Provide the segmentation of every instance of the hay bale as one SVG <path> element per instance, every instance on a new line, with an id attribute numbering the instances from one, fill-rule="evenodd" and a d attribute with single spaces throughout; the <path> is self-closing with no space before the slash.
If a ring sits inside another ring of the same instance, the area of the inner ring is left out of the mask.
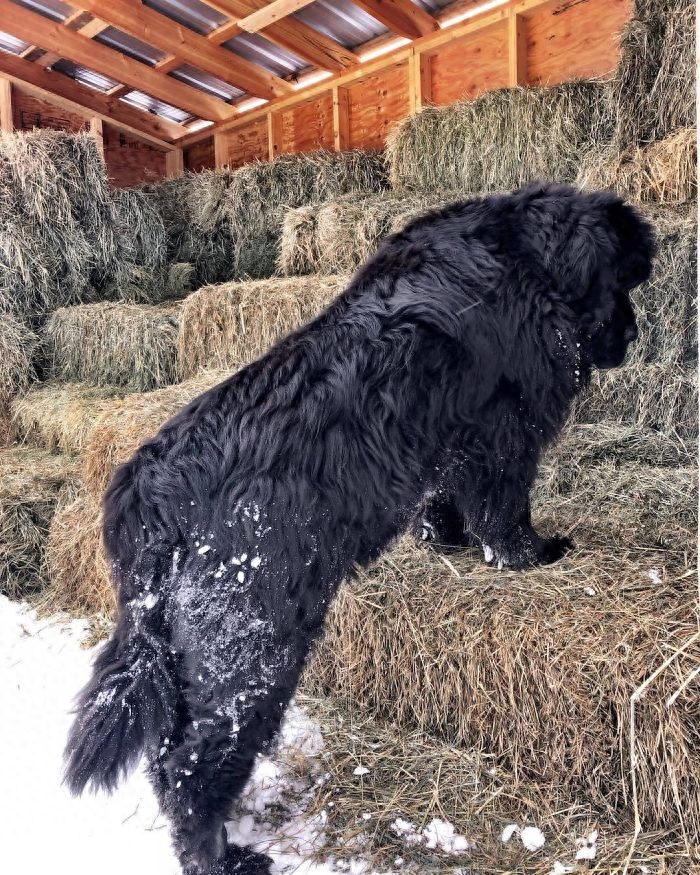
<path id="1" fill-rule="evenodd" d="M 0 592 L 13 597 L 23 597 L 42 589 L 47 582 L 44 564 L 44 553 L 49 527 L 61 490 L 77 478 L 77 463 L 71 457 L 51 455 L 41 450 L 25 448 L 14 448 L 0 451 Z"/>
<path id="2" fill-rule="evenodd" d="M 552 87 L 512 88 L 489 91 L 470 101 L 462 101 L 443 107 L 428 106 L 397 124 L 388 139 L 387 148 L 392 186 L 397 190 L 418 191 L 458 190 L 468 194 L 517 188 L 534 179 L 556 179 L 561 182 L 575 181 L 582 155 L 592 148 L 609 141 L 612 131 L 604 84 L 592 81 L 573 81 Z"/>
<path id="3" fill-rule="evenodd" d="M 24 322 L 10 315 L 0 313 L 0 412 L 5 411 L 13 397 L 27 388 L 33 375 L 33 360 L 38 342 L 37 336 Z"/>
<path id="4" fill-rule="evenodd" d="M 182 378 L 192 377 L 204 367 L 234 371 L 261 355 L 281 336 L 298 327 L 320 313 L 342 290 L 346 282 L 346 277 L 286 278 L 236 282 L 204 287 L 186 299 L 182 308 L 178 341 L 178 370 Z"/>
<path id="5" fill-rule="evenodd" d="M 140 190 L 156 210 L 164 223 L 167 243 L 167 260 L 170 264 L 187 263 L 192 265 L 189 281 L 192 287 L 230 279 L 234 272 L 234 259 L 233 242 L 225 204 L 226 193 L 231 181 L 232 173 L 228 168 L 190 173 L 186 173 L 181 176 L 145 186 Z"/>
<path id="6" fill-rule="evenodd" d="M 100 506 L 82 488 L 71 492 L 67 491 L 62 495 L 50 524 L 45 551 L 45 566 L 51 583 L 42 595 L 40 607 L 52 613 L 63 611 L 82 617 L 98 614 L 108 617 L 115 616 L 116 601 L 102 541 L 101 515 Z"/>
<path id="7" fill-rule="evenodd" d="M 684 128 L 676 133 L 658 142 L 639 147 L 634 146 L 620 150 L 617 145 L 593 150 L 585 157 L 577 181 L 582 187 L 592 189 L 611 188 L 624 197 L 640 203 L 683 203 L 697 198 L 697 128 Z"/>
<path id="8" fill-rule="evenodd" d="M 691 643 L 648 688 L 637 709 L 635 748 L 640 815 L 645 827 L 670 829 L 681 823 L 696 842 L 700 827 L 700 679 L 690 673 L 700 664 L 700 645 L 694 608 L 697 596 L 695 580 L 676 564 L 663 567 L 667 554 L 650 551 L 635 556 L 623 550 L 598 552 L 584 547 L 553 566 L 524 573 L 500 572 L 484 567 L 479 558 L 467 551 L 450 557 L 448 565 L 431 551 L 403 542 L 369 571 L 342 589 L 330 612 L 323 640 L 307 672 L 306 689 L 330 694 L 350 704 L 354 713 L 391 720 L 406 730 L 424 731 L 490 757 L 492 764 L 513 774 L 515 782 L 531 780 L 558 799 L 562 808 L 581 798 L 620 817 L 631 810 L 630 696 L 669 656 Z M 666 704 L 677 693 L 673 706 Z"/>
<path id="9" fill-rule="evenodd" d="M 572 421 L 566 427 L 555 444 L 546 452 L 543 462 L 544 468 L 567 472 L 569 478 L 573 473 L 604 461 L 631 462 L 656 467 L 693 467 L 697 458 L 697 439 L 681 440 L 676 434 L 665 434 L 648 428 L 606 420 L 587 424 Z"/>
<path id="10" fill-rule="evenodd" d="M 123 391 L 113 387 L 103 387 L 99 388 L 72 383 L 48 383 L 39 383 L 21 398 L 15 399 L 12 405 L 12 426 L 18 441 L 37 446 L 50 451 L 71 454 L 80 454 L 87 436 L 101 415 L 107 413 L 116 402 L 125 396 Z"/>
<path id="11" fill-rule="evenodd" d="M 148 393 L 133 394 L 111 403 L 108 410 L 103 412 L 97 420 L 84 441 L 82 474 L 86 490 L 94 500 L 99 501 L 107 486 L 115 467 L 128 459 L 143 441 L 154 435 L 164 423 L 195 397 L 229 376 L 228 372 L 209 371 L 199 374 L 196 378 Z"/>
<path id="12" fill-rule="evenodd" d="M 622 32 L 620 61 L 612 85 L 612 101 L 616 120 L 615 141 L 621 149 L 634 145 L 662 140 L 680 129 L 695 126 L 695 4 L 690 0 L 635 0 L 633 16 Z"/>
<path id="13" fill-rule="evenodd" d="M 94 296 L 94 284 L 99 285 L 115 261 L 117 242 L 114 207 L 102 158 L 91 135 L 37 130 L 28 133 L 4 134 L 0 139 L 0 259 L 0 311 L 36 316 L 65 305 L 82 302 Z"/>
<path id="14" fill-rule="evenodd" d="M 101 303 L 60 309 L 50 316 L 41 333 L 41 343 L 50 377 L 67 381 L 80 381 L 99 386 L 121 386 L 137 391 L 146 391 L 176 382 L 176 344 L 180 309 L 178 304 L 152 306 L 129 304 Z"/>
<path id="15" fill-rule="evenodd" d="M 594 372 L 590 385 L 574 404 L 574 416 L 577 422 L 586 423 L 607 420 L 655 430 L 665 434 L 676 434 L 683 439 L 698 437 L 698 376 L 695 368 L 684 369 L 662 365 L 628 365 L 610 371 Z"/>
<path id="16" fill-rule="evenodd" d="M 242 166 L 233 172 L 230 185 L 226 194 L 226 207 L 236 251 L 236 276 L 264 279 L 274 274 L 279 252 L 279 242 L 284 216 L 287 210 L 315 202 L 320 202 L 345 194 L 361 192 L 377 192 L 387 187 L 386 166 L 383 153 L 351 150 L 340 153 L 321 151 L 302 154 L 284 155 L 270 162 L 256 162 Z"/>

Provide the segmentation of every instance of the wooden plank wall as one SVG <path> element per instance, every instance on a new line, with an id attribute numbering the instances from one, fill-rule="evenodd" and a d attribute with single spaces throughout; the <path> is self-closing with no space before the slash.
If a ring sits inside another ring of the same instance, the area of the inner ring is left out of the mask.
<path id="1" fill-rule="evenodd" d="M 184 165 L 185 169 L 192 172 L 196 172 L 207 169 L 214 169 L 216 165 L 215 159 L 214 138 L 210 137 L 195 144 L 184 150 Z"/>
<path id="2" fill-rule="evenodd" d="M 28 131 L 35 128 L 68 131 L 74 133 L 91 129 L 89 119 L 72 112 L 65 108 L 54 105 L 48 101 L 21 91 L 13 86 L 12 91 L 13 125 L 15 131 Z"/>
<path id="3" fill-rule="evenodd" d="M 218 164 L 229 163 L 234 167 L 253 159 L 268 159 L 285 152 L 303 152 L 318 148 L 382 148 L 389 130 L 397 121 L 426 104 L 445 105 L 463 98 L 474 98 L 484 91 L 515 85 L 551 85 L 581 77 L 607 77 L 614 71 L 619 55 L 619 34 L 632 12 L 632 0 L 554 0 L 538 4 L 523 1 L 510 9 L 507 16 L 483 29 L 450 39 L 446 31 L 434 47 L 409 47 L 400 61 L 388 59 L 363 77 L 362 70 L 315 89 L 318 93 L 311 99 L 278 109 L 259 109 L 216 134 Z"/>
<path id="4" fill-rule="evenodd" d="M 120 188 L 132 187 L 145 182 L 153 182 L 166 178 L 166 152 L 152 145 L 110 125 L 105 124 L 103 136 L 104 142 L 104 154 L 107 171 L 111 184 Z"/>

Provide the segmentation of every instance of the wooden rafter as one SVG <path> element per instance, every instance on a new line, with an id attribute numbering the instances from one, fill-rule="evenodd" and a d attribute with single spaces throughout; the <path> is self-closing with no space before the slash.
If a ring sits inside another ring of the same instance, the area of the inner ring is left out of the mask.
<path id="1" fill-rule="evenodd" d="M 375 18 L 396 34 L 410 39 L 414 39 L 431 33 L 439 28 L 439 22 L 421 7 L 409 0 L 352 0 L 353 3 Z"/>
<path id="2" fill-rule="evenodd" d="M 134 0 L 72 0 L 73 4 L 131 35 L 174 56 L 167 64 L 176 64 L 177 59 L 181 59 L 252 95 L 269 99 L 291 92 L 291 86 L 283 80 L 251 62 L 213 44 L 204 37 Z"/>
<path id="3" fill-rule="evenodd" d="M 233 116 L 235 111 L 223 101 L 205 94 L 121 53 L 101 44 L 8 0 L 0 0 L 0 20 L 10 21 L 13 35 L 59 54 L 63 57 L 108 76 L 130 87 L 144 91 L 153 97 L 186 110 L 204 119 L 222 121 Z"/>
<path id="4" fill-rule="evenodd" d="M 274 0 L 259 10 L 238 21 L 238 25 L 243 31 L 254 33 L 274 23 L 311 4 L 315 0 Z"/>
<path id="5" fill-rule="evenodd" d="M 0 53 L 0 76 L 4 75 L 20 87 L 39 94 L 44 97 L 48 96 L 59 105 L 66 105 L 73 111 L 82 108 L 85 115 L 95 114 L 159 145 L 164 147 L 181 137 L 187 132 L 182 126 L 129 106 L 118 99 L 82 85 L 64 74 L 54 71 L 48 71 L 39 65 L 8 53 Z"/>
<path id="6" fill-rule="evenodd" d="M 290 17 L 286 17 L 262 29 L 261 34 L 271 42 L 294 53 L 299 57 L 320 68 L 336 72 L 359 64 L 359 58 L 353 51 L 302 22 Z M 208 35 L 209 41 L 220 44 L 244 32 L 237 22 L 267 6 L 266 0 L 207 0 L 208 5 L 233 19 Z"/>

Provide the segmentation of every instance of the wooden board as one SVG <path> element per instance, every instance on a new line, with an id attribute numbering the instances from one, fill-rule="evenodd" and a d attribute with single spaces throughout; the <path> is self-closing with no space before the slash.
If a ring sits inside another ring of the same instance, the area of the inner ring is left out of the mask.
<path id="1" fill-rule="evenodd" d="M 363 79 L 348 85 L 349 148 L 380 148 L 384 146 L 386 135 L 396 122 L 407 115 L 410 110 L 408 83 L 408 62 L 403 62 L 379 71 Z"/>
<path id="2" fill-rule="evenodd" d="M 430 58 L 430 97 L 426 102 L 445 105 L 463 98 L 473 98 L 485 91 L 508 86 L 508 38 L 507 23 L 503 22 L 488 29 L 444 45 Z"/>
<path id="3" fill-rule="evenodd" d="M 142 183 L 157 181 L 166 178 L 166 152 L 110 125 L 104 124 L 104 152 L 108 175 L 113 186 L 121 188 L 133 187 Z"/>
<path id="4" fill-rule="evenodd" d="M 301 153 L 323 148 L 333 150 L 333 114 L 332 93 L 329 92 L 314 99 L 293 107 L 281 113 L 281 153 Z"/>
<path id="5" fill-rule="evenodd" d="M 185 169 L 189 171 L 195 172 L 206 169 L 215 169 L 215 163 L 214 141 L 212 137 L 195 144 L 184 150 Z"/>
<path id="6" fill-rule="evenodd" d="M 255 160 L 268 160 L 269 155 L 268 142 L 268 130 L 266 117 L 251 122 L 250 124 L 221 134 L 221 164 L 237 167 Z"/>
<path id="7" fill-rule="evenodd" d="M 79 115 L 40 98 L 26 93 L 15 87 L 12 96 L 14 130 L 27 131 L 37 128 L 76 132 L 90 130 L 90 122 L 88 118 Z"/>
<path id="8" fill-rule="evenodd" d="M 569 1 L 535 10 L 526 16 L 527 52 L 527 77 L 530 84 L 555 84 L 572 79 L 609 76 L 615 69 L 619 56 L 619 34 L 631 14 L 633 0 L 567 0 Z"/>

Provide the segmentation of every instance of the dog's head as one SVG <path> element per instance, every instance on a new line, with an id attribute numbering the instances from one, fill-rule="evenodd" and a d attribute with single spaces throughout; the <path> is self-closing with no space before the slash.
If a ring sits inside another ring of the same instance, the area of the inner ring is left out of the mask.
<path id="1" fill-rule="evenodd" d="M 601 369 L 616 367 L 623 363 L 628 346 L 637 338 L 637 326 L 629 291 L 649 279 L 655 250 L 652 227 L 630 206 L 610 192 L 583 193 L 569 186 L 541 185 L 525 189 L 523 193 L 529 200 L 527 211 L 530 227 L 534 220 L 538 225 L 531 242 L 555 282 L 560 295 L 576 316 L 579 334 L 590 364 Z"/>

